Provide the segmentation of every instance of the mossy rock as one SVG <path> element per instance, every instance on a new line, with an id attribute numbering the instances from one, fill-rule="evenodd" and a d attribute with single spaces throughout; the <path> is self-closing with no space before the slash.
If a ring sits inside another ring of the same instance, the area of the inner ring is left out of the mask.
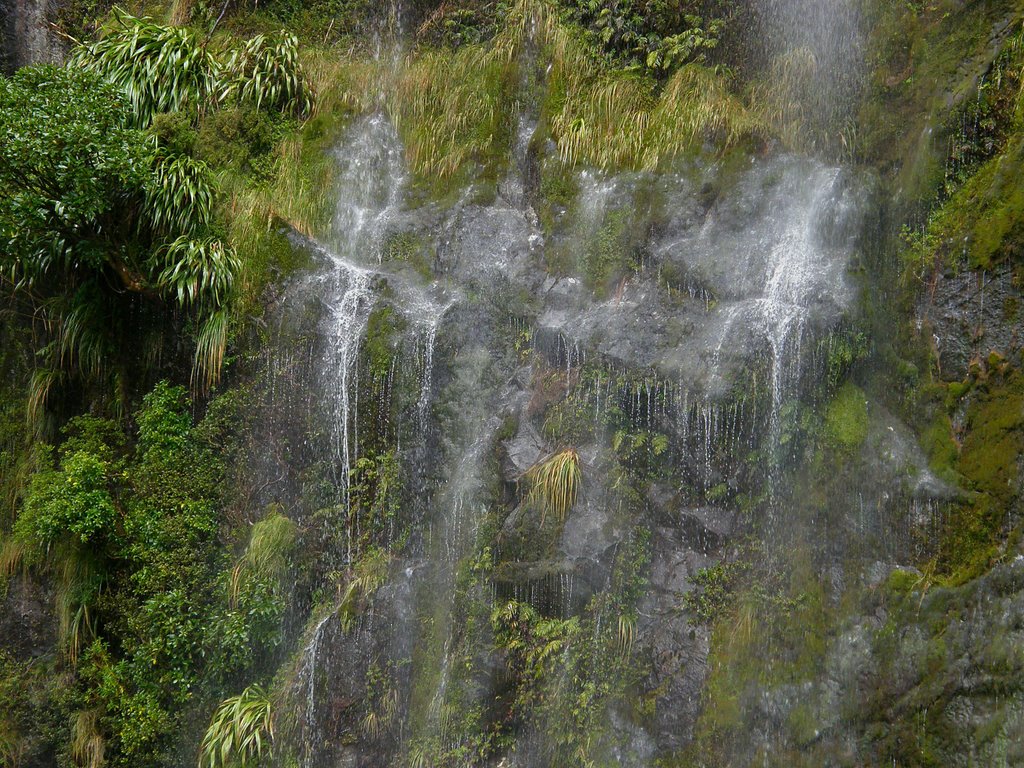
<path id="1" fill-rule="evenodd" d="M 373 310 L 367 322 L 367 329 L 362 351 L 371 373 L 376 378 L 382 378 L 388 375 L 395 355 L 400 334 L 407 322 L 388 305 L 382 305 Z"/>
<path id="2" fill-rule="evenodd" d="M 849 453 L 855 452 L 864 442 L 868 433 L 868 404 L 863 390 L 851 383 L 847 383 L 838 391 L 827 409 L 825 417 L 825 433 L 827 445 L 834 449 Z"/>
<path id="3" fill-rule="evenodd" d="M 1005 502 L 1018 493 L 1020 482 L 1018 460 L 1024 449 L 1024 375 L 1014 371 L 1008 378 L 1000 377 L 989 381 L 985 391 L 979 391 L 967 414 L 968 424 L 961 451 L 959 466 L 961 473 L 973 483 L 977 489 L 992 495 L 996 499 Z"/>

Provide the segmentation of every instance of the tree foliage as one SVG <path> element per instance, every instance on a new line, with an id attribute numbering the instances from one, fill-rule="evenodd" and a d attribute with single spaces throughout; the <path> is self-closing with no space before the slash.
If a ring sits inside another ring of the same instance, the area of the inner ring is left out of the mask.
<path id="1" fill-rule="evenodd" d="M 163 383 L 148 394 L 135 416 L 138 432 L 127 436 L 116 422 L 93 417 L 77 417 L 66 426 L 61 447 L 44 449 L 43 469 L 34 475 L 13 531 L 4 543 L 4 564 L 9 572 L 19 567 L 47 573 L 56 587 L 62 656 L 76 676 L 67 704 L 86 714 L 81 735 L 91 754 L 103 753 L 108 766 L 152 765 L 178 727 L 181 710 L 198 696 L 222 697 L 236 677 L 250 672 L 279 643 L 284 603 L 283 586 L 296 527 L 277 511 L 255 525 L 249 546 L 234 570 L 219 554 L 220 508 L 224 505 L 224 463 L 219 454 L 231 440 L 224 427 L 237 417 L 217 406 L 199 426 L 192 422 L 186 390 Z"/>
<path id="2" fill-rule="evenodd" d="M 157 313 L 153 302 L 162 296 L 182 310 L 194 310 L 198 319 L 226 305 L 239 264 L 233 252 L 217 236 L 214 215 L 216 184 L 212 170 L 192 158 L 171 154 L 152 137 L 135 127 L 128 101 L 117 87 L 88 71 L 46 66 L 23 69 L 9 79 L 0 79 L 0 129 L 7 139 L 0 145 L 0 270 L 9 289 L 33 303 L 43 321 L 49 340 L 42 363 L 49 371 L 70 371 L 93 382 L 118 371 L 118 349 L 141 315 Z"/>

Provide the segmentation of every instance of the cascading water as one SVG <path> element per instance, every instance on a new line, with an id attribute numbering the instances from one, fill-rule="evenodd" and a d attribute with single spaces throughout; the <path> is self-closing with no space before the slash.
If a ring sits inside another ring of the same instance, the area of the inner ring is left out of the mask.
<path id="1" fill-rule="evenodd" d="M 412 482 L 396 532 L 387 538 L 390 579 L 355 628 L 343 629 L 332 611 L 311 621 L 298 667 L 306 764 L 421 764 L 468 749 L 471 725 L 506 695 L 505 684 L 482 648 L 504 604 L 526 604 L 539 614 L 586 624 L 585 646 L 597 650 L 611 631 L 627 650 L 642 632 L 656 661 L 653 678 L 669 703 L 643 728 L 609 705 L 601 725 L 618 739 L 609 750 L 619 765 L 650 766 L 658 749 L 680 748 L 692 738 L 706 679 L 710 636 L 680 609 L 699 569 L 714 565 L 740 517 L 738 498 L 759 499 L 769 529 L 778 528 L 798 456 L 790 444 L 789 405 L 814 406 L 823 389 L 829 350 L 855 307 L 856 290 L 848 272 L 857 252 L 868 195 L 857 173 L 824 160 L 794 155 L 759 158 L 730 178 L 715 164 L 659 174 L 576 174 L 573 207 L 555 212 L 545 229 L 533 207 L 538 159 L 535 116 L 518 114 L 509 167 L 490 193 L 482 184 L 426 205 L 411 191 L 398 133 L 382 111 L 356 120 L 339 149 L 338 204 L 319 272 L 309 280 L 322 299 L 320 375 L 342 508 L 354 504 L 348 484 L 356 463 L 380 456 L 363 450 L 360 429 L 383 429 L 361 410 L 359 396 L 371 374 L 387 381 L 374 391 L 376 419 L 393 419 L 391 446 Z M 548 528 L 525 496 L 526 472 L 571 445 L 581 461 L 584 488 L 562 527 Z M 644 537 L 630 531 L 630 515 L 652 515 L 652 586 L 629 621 L 609 610 L 622 554 Z M 857 46 L 805 28 L 794 43 L 778 37 L 793 4 L 764 2 L 768 58 L 800 45 L 812 50 L 826 90 L 833 88 L 826 74 Z M 551 253 L 570 253 L 570 262 L 599 272 L 613 247 L 628 250 L 629 268 L 600 296 L 577 275 L 546 275 L 536 266 Z M 360 370 L 363 340 L 378 309 L 400 320 L 385 373 Z M 509 766 L 547 766 L 558 748 L 538 721 L 505 746 Z M 547 695 L 557 696 L 563 686 L 601 687 L 596 667 L 564 679 L 558 668 L 575 649 L 565 647 Z M 362 530 L 346 529 L 341 563 L 355 585 Z M 349 724 L 336 701 L 366 695 L 365 730 Z M 645 485 L 623 492 L 636 465 L 660 465 Z M 386 687 L 387 727 L 368 685 Z M 753 456 L 764 465 L 759 473 L 745 468 Z M 445 282 L 423 286 L 426 271 Z M 834 0 L 849 22 L 848 4 Z"/>

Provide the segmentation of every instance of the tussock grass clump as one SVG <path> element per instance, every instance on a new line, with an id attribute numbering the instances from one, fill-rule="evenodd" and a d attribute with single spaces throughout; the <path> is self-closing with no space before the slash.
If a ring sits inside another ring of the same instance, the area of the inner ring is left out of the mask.
<path id="1" fill-rule="evenodd" d="M 777 134 L 792 144 L 797 142 L 809 119 L 812 106 L 806 99 L 819 75 L 819 64 L 814 52 L 807 48 L 797 48 L 774 58 L 766 77 L 755 85 L 753 92 L 755 101 L 764 120 L 771 125 Z"/>
<path id="2" fill-rule="evenodd" d="M 769 125 L 729 90 L 727 77 L 718 69 L 697 64 L 690 64 L 679 69 L 666 84 L 652 113 L 647 133 L 643 166 L 647 169 L 656 169 L 698 143 L 707 139 L 715 139 L 721 146 L 730 147 L 747 137 L 766 137 L 770 132 Z"/>
<path id="3" fill-rule="evenodd" d="M 396 688 L 392 687 L 382 694 L 374 707 L 369 707 L 360 722 L 360 729 L 371 739 L 378 740 L 390 730 L 395 722 L 399 708 L 399 696 Z"/>
<path id="4" fill-rule="evenodd" d="M 384 109 L 401 133 L 411 171 L 422 177 L 451 178 L 472 162 L 486 164 L 506 154 L 523 96 L 522 83 L 539 77 L 547 91 L 541 117 L 567 166 L 587 165 L 609 171 L 658 168 L 709 139 L 729 146 L 745 137 L 766 135 L 766 122 L 730 90 L 726 71 L 693 63 L 682 67 L 664 84 L 645 72 L 611 68 L 583 38 L 581 31 L 564 22 L 558 5 L 550 0 L 518 0 L 509 9 L 494 38 L 487 43 L 462 46 L 456 50 L 428 49 L 411 53 L 399 62 L 369 62 L 318 56 L 306 64 L 322 104 L 313 108 L 313 116 Z"/>
<path id="5" fill-rule="evenodd" d="M 466 46 L 453 52 L 430 51 L 405 59 L 387 96 L 387 109 L 403 134 L 411 167 L 418 173 L 449 177 L 470 161 L 493 156 L 506 146 L 519 104 L 517 89 L 525 71 L 545 72 L 547 95 L 542 116 L 556 142 L 562 162 L 568 166 L 587 165 L 609 171 L 659 168 L 710 138 L 728 146 L 747 136 L 765 136 L 768 124 L 729 90 L 727 75 L 721 70 L 696 64 L 683 65 L 663 86 L 648 73 L 610 68 L 573 28 L 562 21 L 558 7 L 549 0 L 519 0 L 510 10 L 496 37 L 486 45 Z"/>
<path id="6" fill-rule="evenodd" d="M 540 510 L 542 526 L 549 513 L 560 522 L 564 521 L 569 511 L 575 504 L 582 481 L 581 461 L 577 451 L 568 449 L 535 464 L 523 475 L 531 487 L 526 501 Z"/>
<path id="7" fill-rule="evenodd" d="M 289 554 L 295 542 L 296 536 L 296 524 L 276 510 L 253 526 L 247 548 L 232 571 L 230 585 L 230 601 L 233 606 L 237 603 L 242 586 L 248 581 L 258 579 L 278 581 L 284 577 L 289 566 Z"/>
<path id="8" fill-rule="evenodd" d="M 450 177 L 472 160 L 485 158 L 501 146 L 509 131 L 506 119 L 511 107 L 506 97 L 509 72 L 492 50 L 477 46 L 467 46 L 454 53 L 430 52 L 408 59 L 400 69 L 393 87 L 386 96 L 387 108 L 405 142 L 408 161 L 417 174 Z"/>
<path id="9" fill-rule="evenodd" d="M 555 89 L 565 94 L 564 100 L 551 117 L 551 132 L 557 142 L 562 163 L 570 166 L 589 165 L 608 171 L 622 170 L 658 170 L 709 139 L 721 146 L 728 147 L 749 136 L 760 137 L 768 134 L 768 124 L 728 89 L 728 81 L 722 71 L 699 64 L 681 66 L 661 88 L 650 76 L 632 72 L 603 72 L 577 52 L 569 54 L 555 71 Z"/>
<path id="10" fill-rule="evenodd" d="M 72 734 L 71 753 L 76 765 L 85 768 L 101 768 L 105 763 L 106 743 L 100 728 L 100 718 L 102 711 L 97 708 L 78 711 L 72 718 Z"/>
<path id="11" fill-rule="evenodd" d="M 220 308 L 207 316 L 200 326 L 196 341 L 191 380 L 191 384 L 197 391 L 206 392 L 219 383 L 228 341 L 230 325 L 230 312 L 225 308 Z"/>

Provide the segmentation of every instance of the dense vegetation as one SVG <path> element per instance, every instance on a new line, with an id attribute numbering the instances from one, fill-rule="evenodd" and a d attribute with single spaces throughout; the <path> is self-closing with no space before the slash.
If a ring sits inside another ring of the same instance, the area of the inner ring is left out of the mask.
<path id="1" fill-rule="evenodd" d="M 756 535 L 764 498 L 746 487 L 772 460 L 752 450 L 735 477 L 698 490 L 669 436 L 616 405 L 594 418 L 585 397 L 611 382 L 638 402 L 649 381 L 590 361 L 571 376 L 540 363 L 529 331 L 512 332 L 501 354 L 534 367 L 530 411 L 551 447 L 512 487 L 496 487 L 475 552 L 454 566 L 451 615 L 416 615 L 425 639 L 404 663 L 430 671 L 412 687 L 405 759 L 410 766 L 481 765 L 501 758 L 522 732 L 547 741 L 551 765 L 611 765 L 617 748 L 604 722 L 648 723 L 659 702 L 637 629 L 651 561 L 652 487 L 671 483 L 707 503 L 729 505 L 745 528 L 718 563 L 699 570 L 682 610 L 711 638 L 703 708 L 689 749 L 660 757 L 666 766 L 729 765 L 759 716 L 758 687 L 811 685 L 849 617 L 889 610 L 874 641 L 880 670 L 854 721 L 881 764 L 936 765 L 950 726 L 928 709 L 944 696 L 889 690 L 902 627 L 913 627 L 930 644 L 920 688 L 942 687 L 956 660 L 937 647 L 985 580 L 1019 551 L 1024 388 L 1019 355 L 975 333 L 965 372 L 946 362 L 916 308 L 925 288 L 962 273 L 1007 273 L 1017 293 L 1024 287 L 1024 22 L 1008 3 L 866 3 L 872 26 L 866 94 L 840 92 L 843 108 L 807 99 L 820 65 L 809 48 L 772 52 L 756 42 L 761 3 L 717 0 L 416 0 L 405 7 L 406 48 L 395 58 L 375 54 L 381 35 L 395 32 L 386 3 L 352 0 L 149 3 L 130 12 L 80 0 L 63 5 L 55 22 L 72 39 L 66 66 L 34 65 L 0 79 L 0 318 L 0 565 L 9 594 L 33 584 L 55 629 L 29 649 L 0 649 L 0 761 L 13 766 L 296 765 L 298 646 L 329 616 L 349 635 L 382 589 L 417 523 L 402 516 L 415 491 L 388 421 L 399 321 L 384 308 L 371 315 L 361 356 L 363 403 L 389 403 L 362 426 L 364 449 L 337 499 L 329 468 L 311 462 L 296 509 L 252 507 L 264 480 L 246 457 L 257 442 L 255 388 L 268 331 L 265 308 L 305 259 L 288 238 L 324 232 L 330 219 L 331 148 L 354 115 L 381 111 L 392 118 L 423 207 L 446 204 L 472 180 L 474 201 L 497 197 L 524 114 L 538 123 L 527 147 L 532 203 L 548 235 L 574 214 L 579 169 L 633 174 L 685 169 L 697 158 L 730 174 L 760 155 L 805 150 L 872 169 L 893 202 L 863 257 L 863 327 L 829 340 L 819 411 L 788 402 L 779 428 L 785 448 L 809 469 L 791 474 L 792 546 L 863 468 L 877 401 L 913 425 L 935 476 L 959 490 L 935 545 L 867 591 L 830 595 L 811 547 L 794 546 L 787 563 Z M 543 612 L 514 590 L 517 559 L 547 562 L 592 470 L 579 448 L 607 434 L 605 502 L 627 533 L 610 561 L 608 583 L 570 616 Z M 545 252 L 543 267 L 552 277 L 577 276 L 597 297 L 614 298 L 644 265 L 643 238 L 659 226 L 654 203 L 640 201 L 645 218 L 617 210 L 567 250 Z M 347 738 L 389 746 L 396 737 L 400 667 L 381 658 L 360 672 L 365 696 Z M 392 236 L 382 257 L 433 277 L 438 255 L 410 234 Z M 780 729 L 806 760 L 826 760 L 809 713 L 797 708 Z M 995 644 L 983 654 L 1016 694 L 1017 656 Z M 453 661 L 445 699 L 433 701 L 441 655 Z M 487 674 L 499 681 L 485 706 L 472 697 Z M 1011 30 L 987 53 L 991 27 L 1006 17 Z M 1000 317 L 1017 323 L 1019 307 L 1008 293 Z M 681 298 L 683 280 L 667 273 L 659 278 Z M 979 71 L 965 78 L 959 65 L 970 57 Z M 939 140 L 916 138 L 933 125 Z"/>

